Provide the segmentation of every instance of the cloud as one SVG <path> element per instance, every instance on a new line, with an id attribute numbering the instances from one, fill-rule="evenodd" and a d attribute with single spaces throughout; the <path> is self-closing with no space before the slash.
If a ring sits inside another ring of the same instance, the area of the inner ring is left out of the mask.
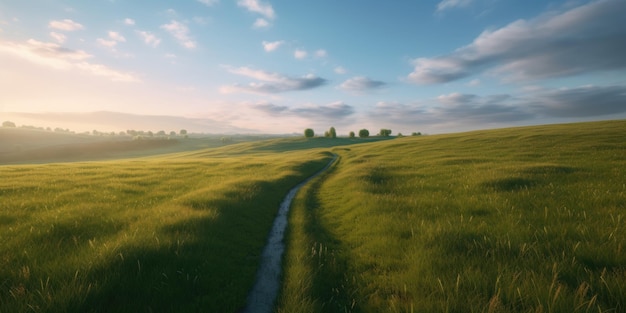
<path id="1" fill-rule="evenodd" d="M 528 100 L 530 109 L 538 113 L 550 117 L 568 118 L 573 117 L 590 117 L 622 113 L 626 112 L 626 86 L 621 86 L 587 86 L 572 88 L 566 88 L 541 92 Z"/>
<path id="2" fill-rule="evenodd" d="M 85 28 L 80 24 L 71 20 L 72 19 L 65 19 L 63 20 L 56 20 L 49 22 L 48 27 L 54 29 L 65 31 L 74 31 L 79 30 Z"/>
<path id="3" fill-rule="evenodd" d="M 340 120 L 352 115 L 356 112 L 353 107 L 340 101 L 324 105 L 319 105 L 309 104 L 304 106 L 294 107 L 281 106 L 270 103 L 262 103 L 251 106 L 255 109 L 263 112 L 269 115 L 276 116 L 295 116 L 303 118 L 311 118 L 329 120 Z"/>
<path id="4" fill-rule="evenodd" d="M 135 25 L 135 20 L 130 18 L 125 18 L 124 20 L 124 24 L 127 25 L 131 26 Z"/>
<path id="5" fill-rule="evenodd" d="M 348 91 L 367 91 L 371 90 L 378 89 L 385 86 L 386 84 L 385 82 L 372 80 L 369 78 L 361 76 L 357 76 L 349 79 L 342 83 L 339 87 L 340 89 Z"/>
<path id="6" fill-rule="evenodd" d="M 371 119 L 378 121 L 400 125 L 466 125 L 474 128 L 478 125 L 509 125 L 541 118 L 577 119 L 610 116 L 626 113 L 626 85 L 617 85 L 613 86 L 585 86 L 572 88 L 550 89 L 539 89 L 529 94 L 525 91 L 519 95 L 504 94 L 487 95 L 483 96 L 471 94 L 457 93 L 444 94 L 432 99 L 410 104 L 406 104 L 394 102 L 380 102 L 368 114 Z"/>
<path id="7" fill-rule="evenodd" d="M 344 67 L 340 66 L 338 66 L 334 68 L 334 72 L 337 74 L 346 74 L 347 72 L 347 71 Z"/>
<path id="8" fill-rule="evenodd" d="M 298 59 L 302 59 L 306 58 L 308 54 L 307 51 L 299 49 L 296 49 L 294 52 L 294 58 Z"/>
<path id="9" fill-rule="evenodd" d="M 258 81 L 243 85 L 239 84 L 221 87 L 221 91 L 224 93 L 245 92 L 252 93 L 271 94 L 292 91 L 307 90 L 322 86 L 326 83 L 326 80 L 311 74 L 296 78 L 291 77 L 276 73 L 268 72 L 260 70 L 256 70 L 246 67 L 233 68 L 231 67 L 225 67 L 230 73 L 254 79 Z"/>
<path id="10" fill-rule="evenodd" d="M 161 41 L 162 40 L 152 33 L 147 31 L 143 31 L 137 30 L 136 32 L 141 38 L 144 42 L 146 44 L 153 47 L 157 47 L 160 43 Z"/>
<path id="11" fill-rule="evenodd" d="M 273 20 L 276 16 L 272 6 L 259 0 L 238 0 L 237 5 L 246 9 L 251 12 L 260 14 L 268 19 Z"/>
<path id="12" fill-rule="evenodd" d="M 104 46 L 109 48 L 113 48 L 117 45 L 117 41 L 112 40 L 108 40 L 100 38 L 98 38 L 97 41 L 101 46 Z"/>
<path id="13" fill-rule="evenodd" d="M 320 49 L 316 51 L 315 54 L 316 57 L 321 58 L 327 57 L 328 55 L 327 51 L 323 49 Z"/>
<path id="14" fill-rule="evenodd" d="M 214 5 L 220 1 L 218 0 L 196 0 L 199 2 L 209 7 Z"/>
<path id="15" fill-rule="evenodd" d="M 599 0 L 562 12 L 547 12 L 533 19 L 516 21 L 504 27 L 490 31 L 484 31 L 469 45 L 462 47 L 447 55 L 429 58 L 418 58 L 412 61 L 414 69 L 408 76 L 408 80 L 420 84 L 435 84 L 455 81 L 485 71 L 509 82 L 538 80 L 559 77 L 565 77 L 594 72 L 621 69 L 626 68 L 626 42 L 626 2 L 619 0 Z"/>
<path id="16" fill-rule="evenodd" d="M 113 40 L 119 42 L 126 42 L 126 39 L 122 35 L 117 32 L 111 31 L 108 32 L 108 37 Z"/>
<path id="17" fill-rule="evenodd" d="M 67 38 L 64 34 L 55 32 L 50 32 L 50 36 L 56 40 L 59 44 L 61 44 L 65 42 Z"/>
<path id="18" fill-rule="evenodd" d="M 253 23 L 253 28 L 265 28 L 270 26 L 270 23 L 265 19 L 261 18 L 257 18 L 255 21 L 254 25 Z"/>
<path id="19" fill-rule="evenodd" d="M 55 43 L 45 43 L 31 39 L 24 43 L 4 42 L 0 41 L 0 53 L 7 53 L 26 60 L 30 62 L 60 70 L 70 70 L 75 69 L 92 75 L 105 77 L 113 81 L 128 82 L 137 82 L 141 80 L 132 73 L 123 72 L 112 69 L 104 65 L 91 63 L 86 60 L 93 58 L 93 56 L 81 50 L 74 50 L 63 47 Z"/>
<path id="20" fill-rule="evenodd" d="M 169 24 L 163 24 L 160 28 L 165 30 L 171 34 L 179 43 L 179 44 L 188 49 L 192 49 L 196 47 L 196 42 L 190 38 L 189 33 L 189 29 L 186 25 L 179 22 L 173 19 Z"/>
<path id="21" fill-rule="evenodd" d="M 471 4 L 472 0 L 442 0 L 437 6 L 437 12 L 441 12 L 441 11 L 454 8 L 458 8 L 465 7 Z"/>
<path id="22" fill-rule="evenodd" d="M 265 51 L 267 52 L 271 52 L 277 50 L 280 46 L 284 44 L 284 41 L 272 41 L 274 42 L 263 41 L 262 43 Z"/>

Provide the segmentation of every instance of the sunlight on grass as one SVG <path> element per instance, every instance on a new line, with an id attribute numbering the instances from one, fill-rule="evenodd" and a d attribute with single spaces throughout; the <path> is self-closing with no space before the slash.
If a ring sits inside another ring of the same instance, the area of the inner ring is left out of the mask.
<path id="1" fill-rule="evenodd" d="M 308 312 L 596 312 L 626 310 L 626 255 L 624 251 L 626 195 L 626 144 L 624 137 L 625 121 L 531 127 L 401 139 L 335 150 L 341 158 L 331 173 L 300 195 L 291 217 L 292 224 L 302 227 L 290 230 L 281 312 L 293 312 L 300 301 Z"/>
<path id="2" fill-rule="evenodd" d="M 233 312 L 244 306 L 247 292 L 252 285 L 262 249 L 280 202 L 289 189 L 324 166 L 332 156 L 321 153 L 286 153 L 262 156 L 249 155 L 236 158 L 206 158 L 199 151 L 194 158 L 174 156 L 106 162 L 0 166 L 0 312 L 82 312 L 205 311 Z"/>

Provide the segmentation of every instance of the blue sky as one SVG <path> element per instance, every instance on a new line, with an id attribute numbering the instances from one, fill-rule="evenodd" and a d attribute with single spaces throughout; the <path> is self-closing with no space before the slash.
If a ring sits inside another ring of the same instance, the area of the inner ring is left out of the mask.
<path id="1" fill-rule="evenodd" d="M 17 1 L 1 0 L 0 13 L 0 116 L 41 126 L 57 126 L 71 122 L 70 128 L 109 130 L 134 128 L 92 112 L 116 112 L 131 116 L 158 115 L 160 124 L 171 115 L 172 127 L 187 126 L 194 131 L 292 133 L 310 127 L 321 133 L 333 125 L 341 135 L 367 127 L 373 134 L 383 127 L 407 134 L 415 131 L 435 133 L 535 124 L 626 118 L 626 0 L 564 1 L 470 0 L 417 1 L 329 0 L 303 1 L 273 0 L 186 0 L 182 1 L 126 0 L 63 1 L 47 0 Z"/>

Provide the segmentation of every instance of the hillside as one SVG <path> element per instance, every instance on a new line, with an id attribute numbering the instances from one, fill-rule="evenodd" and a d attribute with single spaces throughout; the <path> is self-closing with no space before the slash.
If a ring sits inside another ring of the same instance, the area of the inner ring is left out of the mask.
<path id="1" fill-rule="evenodd" d="M 279 312 L 481 312 L 620 312 L 626 310 L 626 266 L 624 213 L 626 209 L 626 120 L 502 129 L 422 137 L 409 137 L 357 146 L 334 148 L 340 159 L 329 173 L 302 191 L 292 208 L 285 281 Z"/>

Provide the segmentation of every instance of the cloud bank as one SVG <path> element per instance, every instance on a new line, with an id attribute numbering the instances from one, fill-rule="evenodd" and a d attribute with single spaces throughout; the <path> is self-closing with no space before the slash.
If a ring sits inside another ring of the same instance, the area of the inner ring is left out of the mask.
<path id="1" fill-rule="evenodd" d="M 366 77 L 361 76 L 357 76 L 349 79 L 342 83 L 339 88 L 346 91 L 358 91 L 356 92 L 368 91 L 383 88 L 387 83 L 380 81 L 376 81 Z"/>
<path id="2" fill-rule="evenodd" d="M 37 64 L 59 70 L 79 70 L 88 74 L 105 77 L 113 81 L 126 82 L 137 82 L 141 80 L 132 73 L 118 71 L 101 64 L 97 64 L 88 62 L 93 56 L 82 50 L 74 50 L 67 48 L 55 43 L 47 43 L 38 41 L 30 38 L 26 43 L 19 43 L 0 41 L 0 54 L 5 53 L 28 61 Z"/>
<path id="3" fill-rule="evenodd" d="M 250 78 L 257 80 L 257 82 L 253 82 L 246 84 L 238 84 L 222 87 L 221 90 L 224 93 L 230 93 L 241 92 L 267 94 L 271 94 L 292 91 L 306 90 L 316 88 L 326 84 L 326 79 L 310 74 L 296 78 L 287 76 L 277 73 L 268 72 L 245 67 L 240 67 L 236 68 L 230 67 L 226 67 L 227 71 L 233 74 Z"/>
<path id="4" fill-rule="evenodd" d="M 414 70 L 407 77 L 409 81 L 419 84 L 436 84 L 454 81 L 485 71 L 500 78 L 504 81 L 527 81 L 570 76 L 588 73 L 626 68 L 626 22 L 626 2 L 621 0 L 599 0 L 562 12 L 549 12 L 529 20 L 518 20 L 502 28 L 483 32 L 469 45 L 462 47 L 447 55 L 429 58 L 418 58 L 413 60 Z M 443 1 L 440 5 L 447 3 L 460 3 L 457 1 Z"/>

